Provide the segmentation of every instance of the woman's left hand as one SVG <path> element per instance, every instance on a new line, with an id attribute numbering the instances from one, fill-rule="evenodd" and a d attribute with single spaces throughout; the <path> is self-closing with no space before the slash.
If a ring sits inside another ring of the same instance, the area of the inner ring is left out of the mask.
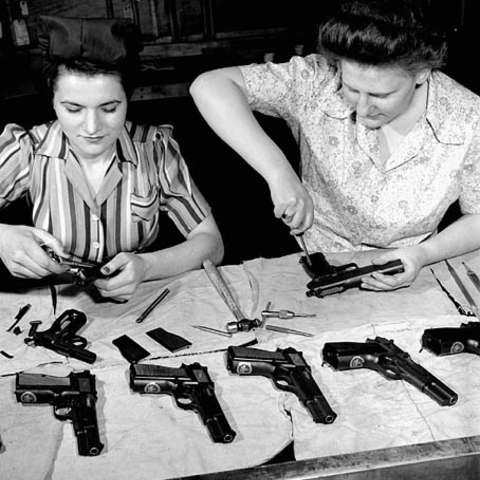
<path id="1" fill-rule="evenodd" d="M 363 278 L 361 288 L 365 289 L 378 291 L 391 290 L 410 286 L 413 282 L 424 265 L 424 258 L 421 247 L 417 246 L 407 247 L 393 250 L 389 250 L 372 259 L 372 264 L 377 265 L 382 265 L 388 262 L 399 259 L 403 262 L 404 272 L 392 275 L 375 272 L 370 275 Z"/>
<path id="2" fill-rule="evenodd" d="M 145 262 L 142 257 L 133 253 L 122 252 L 116 255 L 113 259 L 103 266 L 101 272 L 106 278 L 97 279 L 94 284 L 101 296 L 107 298 L 118 301 L 127 301 L 133 296 L 139 285 L 145 280 Z"/>

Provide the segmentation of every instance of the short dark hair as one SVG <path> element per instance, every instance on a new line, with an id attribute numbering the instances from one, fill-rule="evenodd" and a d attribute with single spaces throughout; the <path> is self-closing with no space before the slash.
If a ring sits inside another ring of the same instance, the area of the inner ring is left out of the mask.
<path id="1" fill-rule="evenodd" d="M 429 17 L 429 10 L 424 0 L 348 0 L 339 4 L 335 12 L 319 26 L 318 51 L 333 63 L 343 59 L 367 65 L 400 67 L 411 73 L 415 73 L 425 68 L 438 69 L 446 64 L 447 56 L 447 47 L 446 36 L 441 30 L 437 30 Z"/>
<path id="2" fill-rule="evenodd" d="M 68 72 L 80 74 L 87 76 L 87 77 L 104 74 L 118 77 L 125 91 L 127 99 L 131 97 L 136 85 L 137 76 L 140 70 L 139 66 L 139 62 L 135 61 L 126 62 L 122 65 L 114 64 L 116 65 L 101 64 L 82 59 L 58 59 L 50 61 L 44 65 L 43 74 L 49 95 L 53 98 L 58 79 L 63 68 Z"/>

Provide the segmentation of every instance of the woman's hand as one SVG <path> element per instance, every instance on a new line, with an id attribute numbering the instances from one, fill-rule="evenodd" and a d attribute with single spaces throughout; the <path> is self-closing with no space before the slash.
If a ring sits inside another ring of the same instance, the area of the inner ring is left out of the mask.
<path id="1" fill-rule="evenodd" d="M 65 273 L 69 268 L 52 260 L 50 256 L 42 247 L 42 245 L 47 245 L 56 253 L 61 256 L 65 255 L 63 247 L 58 239 L 44 230 L 28 226 L 24 226 L 0 224 L 0 258 L 13 276 L 20 278 L 39 279 L 52 275 L 57 275 Z"/>
<path id="2" fill-rule="evenodd" d="M 110 261 L 102 267 L 101 272 L 106 278 L 97 279 L 94 284 L 101 296 L 107 298 L 117 301 L 128 301 L 133 295 L 141 283 L 145 280 L 146 273 L 146 268 L 145 261 L 142 256 L 132 253 L 123 252 L 118 254 Z"/>
<path id="3" fill-rule="evenodd" d="M 292 173 L 289 172 L 278 178 L 270 186 L 271 195 L 274 206 L 274 213 L 277 218 L 281 218 L 290 229 L 292 234 L 298 235 L 303 233 L 312 226 L 314 214 L 313 202 L 309 194 L 296 174 L 292 170 Z"/>
<path id="4" fill-rule="evenodd" d="M 421 269 L 425 264 L 425 257 L 422 249 L 420 245 L 402 248 L 388 251 L 379 255 L 372 260 L 372 264 L 377 265 L 381 265 L 394 260 L 400 259 L 404 266 L 404 272 L 392 275 L 375 272 L 368 276 L 362 279 L 361 288 L 378 291 L 391 290 L 410 286 L 416 278 Z"/>

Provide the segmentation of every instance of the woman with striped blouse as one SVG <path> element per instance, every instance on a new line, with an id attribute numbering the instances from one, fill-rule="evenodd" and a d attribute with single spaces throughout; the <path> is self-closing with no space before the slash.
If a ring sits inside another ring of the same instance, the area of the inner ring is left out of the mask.
<path id="1" fill-rule="evenodd" d="M 122 20 L 43 17 L 43 29 L 38 36 L 45 60 L 44 72 L 51 94 L 57 120 L 26 130 L 15 124 L 8 124 L 0 138 L 0 209 L 25 195 L 31 201 L 34 227 L 0 224 L 0 258 L 15 277 L 35 279 L 65 273 L 66 267 L 52 260 L 43 247 L 47 246 L 57 254 L 79 260 L 104 263 L 101 272 L 105 277 L 95 281 L 94 285 L 102 296 L 119 301 L 129 300 L 141 282 L 172 276 L 201 266 L 203 260 L 208 257 L 218 264 L 223 256 L 223 242 L 210 208 L 193 181 L 169 126 L 139 126 L 126 121 L 126 112 L 140 46 L 136 32 L 130 23 Z M 159 218 L 162 211 L 167 213 L 185 237 L 184 242 L 169 248 L 152 252 L 145 251 L 155 240 L 159 231 Z"/>

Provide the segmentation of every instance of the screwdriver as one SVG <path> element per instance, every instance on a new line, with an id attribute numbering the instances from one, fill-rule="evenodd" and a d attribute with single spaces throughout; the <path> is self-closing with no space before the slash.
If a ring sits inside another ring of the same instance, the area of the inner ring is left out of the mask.
<path id="1" fill-rule="evenodd" d="M 298 238 L 301 245 L 303 252 L 304 250 L 307 265 L 311 268 L 313 267 L 312 261 L 304 239 L 303 234 L 299 234 L 301 235 L 297 235 L 297 239 Z"/>
<path id="2" fill-rule="evenodd" d="M 466 270 L 467 275 L 479 292 L 480 290 L 480 280 L 479 278 L 473 270 L 464 262 L 462 262 Z"/>
<path id="3" fill-rule="evenodd" d="M 316 317 L 316 313 L 296 313 L 290 310 L 280 310 L 276 311 L 272 310 L 263 310 L 261 314 L 263 318 L 270 318 L 289 319 L 297 317 Z"/>

